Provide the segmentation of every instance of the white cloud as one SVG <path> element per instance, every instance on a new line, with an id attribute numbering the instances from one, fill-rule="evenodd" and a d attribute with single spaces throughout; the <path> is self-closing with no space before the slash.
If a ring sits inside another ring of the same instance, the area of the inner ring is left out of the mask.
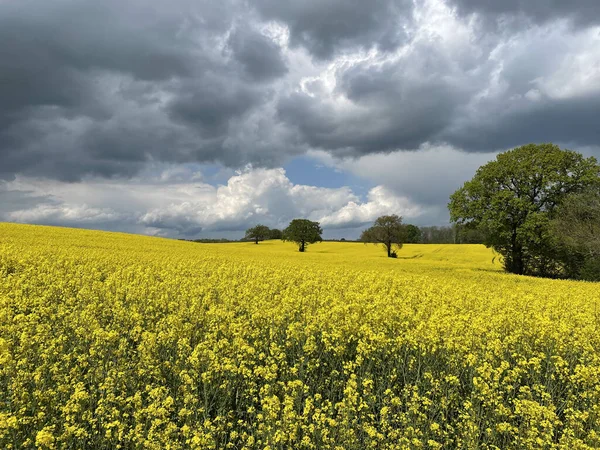
<path id="1" fill-rule="evenodd" d="M 414 218 L 423 214 L 423 209 L 412 203 L 407 197 L 400 197 L 388 189 L 383 186 L 377 186 L 369 191 L 368 196 L 368 201 L 364 203 L 359 203 L 352 201 L 330 215 L 321 218 L 320 222 L 325 227 L 348 227 L 351 225 L 358 227 L 366 223 L 374 221 L 378 217 L 382 215 L 397 214 L 406 219 Z"/>
<path id="2" fill-rule="evenodd" d="M 241 231 L 258 222 L 274 227 L 284 227 L 294 218 L 302 217 L 321 222 L 325 228 L 353 228 L 369 223 L 381 214 L 398 214 L 408 217 L 416 217 L 424 211 L 407 199 L 382 186 L 372 188 L 364 202 L 348 187 L 330 188 L 293 184 L 282 169 L 254 169 L 249 167 L 230 177 L 225 185 L 213 186 L 203 181 L 201 174 L 195 171 L 168 168 L 148 179 L 125 182 L 101 179 L 89 179 L 79 183 L 68 183 L 20 177 L 4 184 L 0 190 L 19 194 L 24 198 L 40 198 L 40 202 L 25 208 L 2 212 L 4 220 L 20 222 L 94 226 L 109 223 L 121 230 L 173 236 L 192 236 L 204 231 Z"/>
<path id="3" fill-rule="evenodd" d="M 179 224 L 193 228 L 241 230 L 253 223 L 261 222 L 270 226 L 283 227 L 293 218 L 302 217 L 321 222 L 324 227 L 339 228 L 356 227 L 374 220 L 379 214 L 390 213 L 417 215 L 419 210 L 406 199 L 398 198 L 392 193 L 379 186 L 370 191 L 367 202 L 361 202 L 349 187 L 329 188 L 293 184 L 287 177 L 283 169 L 246 169 L 231 177 L 226 185 L 215 188 L 211 195 L 204 198 L 191 198 L 171 204 L 166 207 L 151 209 L 141 217 L 141 222 L 149 226 L 163 228 L 176 228 Z"/>

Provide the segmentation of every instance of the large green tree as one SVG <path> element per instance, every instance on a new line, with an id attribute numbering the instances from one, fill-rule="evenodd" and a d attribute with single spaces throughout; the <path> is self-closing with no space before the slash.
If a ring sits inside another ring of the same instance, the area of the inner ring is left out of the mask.
<path id="1" fill-rule="evenodd" d="M 552 144 L 529 144 L 498 155 L 496 159 L 479 168 L 473 179 L 467 182 L 451 196 L 449 206 L 451 221 L 476 227 L 484 233 L 486 244 L 502 255 L 506 270 L 513 273 L 552 276 L 559 271 L 550 224 L 556 208 L 567 195 L 580 192 L 589 187 L 600 184 L 600 167 L 594 157 L 586 158 L 576 152 L 562 149 Z"/>
<path id="2" fill-rule="evenodd" d="M 245 239 L 252 240 L 257 244 L 261 241 L 269 238 L 270 234 L 270 229 L 264 225 L 259 224 L 248 229 L 245 234 Z"/>
<path id="3" fill-rule="evenodd" d="M 397 215 L 385 215 L 377 218 L 374 223 L 373 226 L 363 231 L 361 235 L 360 240 L 366 243 L 382 244 L 387 253 L 387 257 L 394 257 L 395 255 L 393 248 L 401 249 L 406 236 L 406 230 L 402 223 L 402 218 Z"/>
<path id="4" fill-rule="evenodd" d="M 295 242 L 298 246 L 300 252 L 304 252 L 309 244 L 322 241 L 322 236 L 323 231 L 320 226 L 319 222 L 315 222 L 305 219 L 293 219 L 283 233 L 283 241 Z"/>

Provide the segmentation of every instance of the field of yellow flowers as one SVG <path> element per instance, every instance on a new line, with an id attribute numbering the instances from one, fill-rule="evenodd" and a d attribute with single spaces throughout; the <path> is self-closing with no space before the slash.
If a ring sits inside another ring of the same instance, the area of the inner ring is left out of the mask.
<path id="1" fill-rule="evenodd" d="M 202 244 L 113 233 L 0 223 L 0 448 L 129 449 L 574 449 L 600 448 L 600 285 L 591 283 L 535 279 L 504 274 L 490 251 L 482 246 L 406 245 L 395 260 L 387 258 L 381 248 L 354 243 L 326 243 L 311 245 L 305 254 L 298 253 L 295 245 L 272 241 L 260 243 Z"/>

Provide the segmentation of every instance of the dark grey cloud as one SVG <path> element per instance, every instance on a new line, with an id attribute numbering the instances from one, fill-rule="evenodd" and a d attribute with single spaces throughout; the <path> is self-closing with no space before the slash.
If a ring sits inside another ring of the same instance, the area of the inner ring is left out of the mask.
<path id="1" fill-rule="evenodd" d="M 180 93 L 169 106 L 169 111 L 173 118 L 198 127 L 202 136 L 210 137 L 215 136 L 222 136 L 226 134 L 228 125 L 231 120 L 244 114 L 256 104 L 260 103 L 265 92 L 246 85 L 231 85 L 227 80 L 223 80 L 216 77 L 205 77 L 192 85 L 185 85 L 180 89 Z"/>
<path id="2" fill-rule="evenodd" d="M 294 128 L 312 147 L 326 150 L 341 156 L 358 156 L 370 153 L 417 149 L 425 142 L 435 141 L 439 133 L 452 123 L 459 105 L 475 93 L 475 87 L 471 82 L 474 78 L 456 67 L 458 63 L 439 49 L 426 42 L 416 44 L 401 58 L 378 64 L 367 61 L 340 67 L 336 72 L 336 89 L 325 96 L 306 92 L 296 92 L 282 98 L 277 108 L 280 118 Z M 321 92 L 321 87 L 314 83 L 308 88 Z"/>
<path id="3" fill-rule="evenodd" d="M 507 39 L 504 33 L 480 35 L 479 30 L 449 13 L 445 23 L 438 20 L 439 34 L 429 32 L 418 35 L 395 56 L 346 62 L 337 67 L 327 87 L 320 78 L 306 83 L 303 90 L 282 96 L 278 104 L 279 118 L 296 131 L 299 140 L 307 142 L 310 147 L 324 150 L 338 156 L 354 156 L 398 150 L 418 150 L 425 144 L 448 144 L 469 152 L 493 152 L 532 142 L 568 142 L 578 147 L 597 145 L 599 128 L 593 124 L 600 108 L 600 72 L 590 68 L 600 65 L 600 34 L 593 28 L 572 29 L 564 23 L 538 27 L 527 27 Z"/>
<path id="4" fill-rule="evenodd" d="M 313 0 L 297 1 L 259 0 L 253 3 L 264 18 L 281 21 L 288 26 L 292 45 L 303 47 L 319 58 L 325 59 L 340 51 L 360 48 L 369 49 L 374 47 L 383 50 L 393 50 L 408 37 L 405 26 L 411 23 L 413 6 L 412 0 L 374 0 L 370 1 L 354 0 Z"/>
<path id="5" fill-rule="evenodd" d="M 600 129 L 597 125 L 597 119 L 600 115 L 600 95 L 594 97 L 551 101 L 541 101 L 537 104 L 515 111 L 510 111 L 506 113 L 482 115 L 479 120 L 474 120 L 454 130 L 447 132 L 446 139 L 459 147 L 484 151 L 496 151 L 514 147 L 531 142 L 554 142 L 559 144 L 564 143 L 578 147 L 593 146 L 600 142 Z"/>
<path id="6" fill-rule="evenodd" d="M 182 17 L 172 14 L 161 14 L 160 18 L 154 17 L 145 8 L 136 8 L 134 3 L 110 1 L 100 2 L 61 0 L 50 2 L 26 0 L 21 2 L 1 2 L 0 7 L 0 75 L 2 79 L 0 95 L 3 110 L 46 105 L 69 108 L 79 108 L 91 102 L 91 84 L 95 81 L 90 72 L 96 70 L 114 71 L 131 74 L 137 79 L 157 81 L 177 75 L 191 75 L 192 63 L 189 53 L 192 43 L 176 37 Z"/>
<path id="7" fill-rule="evenodd" d="M 252 14 L 238 1 L 217 2 L 177 0 L 173 3 L 107 0 L 102 2 L 65 0 L 53 2 L 26 0 L 20 2 L 0 2 L 0 177 L 9 178 L 16 173 L 44 176 L 66 180 L 76 180 L 87 174 L 106 176 L 132 176 L 148 161 L 227 161 L 237 165 L 249 162 L 232 156 L 236 148 L 222 148 L 231 133 L 230 124 L 254 108 L 258 108 L 272 96 L 272 89 L 262 81 L 273 81 L 288 71 L 280 47 L 254 27 L 239 20 L 239 16 Z"/>
<path id="8" fill-rule="evenodd" d="M 463 14 L 478 13 L 493 20 L 518 16 L 530 19 L 536 23 L 543 23 L 558 19 L 571 19 L 578 25 L 600 24 L 600 3 L 596 0 L 506 0 L 499 1 L 495 0 L 450 0 L 452 5 L 456 6 L 459 12 Z"/>
<path id="9" fill-rule="evenodd" d="M 288 71 L 281 49 L 273 40 L 254 29 L 248 26 L 238 26 L 230 36 L 229 43 L 232 52 L 236 59 L 242 66 L 244 70 L 244 74 L 253 81 L 266 81 L 280 77 Z"/>
<path id="10" fill-rule="evenodd" d="M 334 156 L 353 157 L 404 150 L 422 151 L 425 145 L 447 144 L 467 152 L 495 151 L 533 141 L 553 141 L 593 147 L 599 140 L 595 119 L 600 111 L 600 36 L 595 28 L 599 4 L 595 1 L 506 1 L 432 0 L 424 3 L 407 0 L 348 1 L 344 0 L 275 1 L 207 0 L 141 1 L 22 0 L 0 2 L 0 179 L 12 179 L 19 174 L 73 182 L 89 176 L 131 178 L 151 163 L 218 163 L 236 169 L 248 163 L 270 168 L 310 149 L 324 150 Z M 474 12 L 496 24 L 488 30 L 465 16 Z"/>

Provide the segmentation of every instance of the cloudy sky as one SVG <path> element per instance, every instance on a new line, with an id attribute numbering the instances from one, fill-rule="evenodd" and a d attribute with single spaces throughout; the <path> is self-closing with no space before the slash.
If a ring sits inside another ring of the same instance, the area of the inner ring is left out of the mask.
<path id="1" fill-rule="evenodd" d="M 447 197 L 497 152 L 530 142 L 551 142 L 600 158 L 600 1 L 594 0 L 173 0 L 0 0 L 0 220 L 104 229 L 178 237 L 241 237 L 245 228 L 257 223 L 283 228 L 292 218 L 303 217 L 322 222 L 328 237 L 355 237 L 360 229 L 383 213 L 396 213 L 418 226 L 447 224 Z"/>

